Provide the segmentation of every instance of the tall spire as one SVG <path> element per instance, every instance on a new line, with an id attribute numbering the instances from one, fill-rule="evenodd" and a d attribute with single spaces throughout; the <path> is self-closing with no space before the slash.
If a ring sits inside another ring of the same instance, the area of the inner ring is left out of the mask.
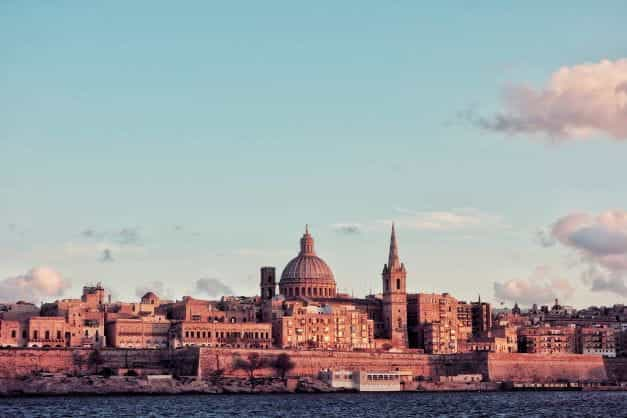
<path id="1" fill-rule="evenodd" d="M 401 265 L 398 253 L 398 247 L 395 230 L 395 225 L 396 224 L 392 223 L 391 237 L 389 254 L 388 265 L 389 270 L 393 270 L 401 267 Z"/>

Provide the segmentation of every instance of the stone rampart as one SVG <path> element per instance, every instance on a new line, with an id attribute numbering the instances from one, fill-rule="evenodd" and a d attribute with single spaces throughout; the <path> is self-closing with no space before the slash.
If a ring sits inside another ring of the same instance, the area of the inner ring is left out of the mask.
<path id="1" fill-rule="evenodd" d="M 6 348 L 0 350 L 0 378 L 12 378 L 29 375 L 37 372 L 58 373 L 86 373 L 93 372 L 96 368 L 127 369 L 144 369 L 167 372 L 173 369 L 183 375 L 194 375 L 198 369 L 198 351 L 193 349 L 181 349 L 173 352 L 169 350 L 139 349 L 103 349 L 99 351 L 98 360 L 95 360 L 93 349 L 52 349 Z"/>
<path id="2" fill-rule="evenodd" d="M 264 350 L 197 348 L 184 348 L 175 350 L 104 349 L 100 351 L 98 368 L 125 369 L 140 369 L 151 372 L 174 373 L 178 375 L 208 377 L 217 369 L 223 369 L 225 376 L 242 377 L 244 372 L 233 368 L 234 359 L 239 356 L 246 358 L 250 352 L 256 352 L 270 360 L 282 353 L 287 353 L 295 364 L 295 368 L 289 373 L 293 376 L 317 376 L 321 369 L 358 369 L 376 371 L 400 370 L 410 372 L 415 376 L 437 379 L 441 375 L 480 374 L 488 381 L 538 382 L 581 381 L 586 382 L 627 381 L 627 358 L 608 359 L 590 355 L 541 355 L 510 353 L 479 353 L 448 355 L 430 355 L 410 353 L 382 353 L 356 352 Z M 0 378 L 12 378 L 29 375 L 38 372 L 61 373 L 94 373 L 92 349 L 38 349 L 12 348 L 0 350 Z M 269 367 L 256 372 L 256 376 L 272 376 L 277 373 Z"/>
<path id="3" fill-rule="evenodd" d="M 488 357 L 488 364 L 489 380 L 494 381 L 535 382 L 600 382 L 608 380 L 608 374 L 603 358 L 599 356 L 573 354 L 551 355 L 544 355 L 513 353 L 490 353 Z"/>
<path id="4" fill-rule="evenodd" d="M 378 370 L 384 371 L 393 370 L 409 371 L 416 376 L 433 377 L 450 374 L 473 374 L 480 373 L 487 378 L 488 374 L 485 360 L 486 354 L 462 354 L 441 356 L 407 353 L 373 353 L 357 352 L 262 350 L 247 350 L 215 349 L 199 348 L 199 376 L 207 376 L 216 369 L 223 369 L 226 375 L 233 376 L 243 376 L 243 371 L 233 369 L 234 359 L 239 356 L 246 358 L 249 353 L 256 352 L 261 356 L 271 359 L 282 353 L 287 353 L 295 364 L 295 368 L 289 374 L 296 376 L 317 376 L 321 369 Z M 260 376 L 271 376 L 274 372 L 271 368 L 258 370 L 256 374 Z"/>

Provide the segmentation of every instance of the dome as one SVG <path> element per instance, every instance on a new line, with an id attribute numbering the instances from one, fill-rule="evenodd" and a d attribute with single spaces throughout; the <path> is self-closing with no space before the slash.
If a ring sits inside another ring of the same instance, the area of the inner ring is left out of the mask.
<path id="1" fill-rule="evenodd" d="M 158 296 L 152 292 L 148 292 L 141 298 L 141 302 L 144 304 L 158 304 L 159 300 Z"/>
<path id="2" fill-rule="evenodd" d="M 286 296 L 329 297 L 334 297 L 336 285 L 333 272 L 323 259 L 317 256 L 314 250 L 314 241 L 307 228 L 301 240 L 301 250 L 297 257 L 291 260 L 286 266 L 282 273 L 279 285 L 280 293 Z"/>

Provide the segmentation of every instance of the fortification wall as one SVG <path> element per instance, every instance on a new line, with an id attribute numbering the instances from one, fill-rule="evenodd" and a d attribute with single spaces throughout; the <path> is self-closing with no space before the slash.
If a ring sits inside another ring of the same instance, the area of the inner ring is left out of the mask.
<path id="1" fill-rule="evenodd" d="M 605 363 L 601 356 L 571 354 L 557 355 L 540 355 L 516 353 L 489 353 L 488 362 L 489 380 L 495 381 L 535 382 L 582 381 L 600 382 L 609 379 Z"/>
<path id="2" fill-rule="evenodd" d="M 146 369 L 166 372 L 173 369 L 183 375 L 194 375 L 198 368 L 198 351 L 191 349 L 183 349 L 172 352 L 168 350 L 103 349 L 99 351 L 99 360 L 97 366 L 93 361 L 93 349 L 42 349 L 12 348 L 10 349 L 0 349 L 0 378 L 11 378 L 28 375 L 37 372 L 60 373 L 73 373 L 93 371 L 95 367 L 117 369 Z"/>
<path id="3" fill-rule="evenodd" d="M 610 359 L 588 355 L 555 355 L 547 356 L 513 353 L 479 353 L 436 356 L 432 355 L 399 353 L 377 353 L 265 350 L 246 350 L 195 348 L 173 350 L 159 350 L 105 349 L 100 351 L 101 363 L 100 368 L 108 367 L 114 369 L 142 369 L 158 372 L 173 372 L 181 375 L 207 377 L 216 369 L 223 369 L 226 376 L 244 376 L 244 371 L 233 369 L 233 361 L 238 356 L 245 358 L 250 352 L 256 352 L 270 360 L 282 353 L 287 353 L 296 366 L 289 374 L 296 376 L 316 376 L 321 369 L 401 370 L 410 372 L 414 375 L 435 378 L 442 375 L 471 374 L 482 374 L 485 380 L 527 382 L 582 381 L 600 382 L 605 381 L 627 381 L 627 358 Z M 95 367 L 90 363 L 91 349 L 36 349 L 12 348 L 0 350 L 0 378 L 13 378 L 38 372 L 65 373 L 89 372 Z M 268 376 L 276 374 L 274 370 L 267 368 L 257 371 L 257 376 Z"/>
<path id="4" fill-rule="evenodd" d="M 271 359 L 282 353 L 287 353 L 295 364 L 295 368 L 289 374 L 297 376 L 317 376 L 321 369 L 348 369 L 379 370 L 383 371 L 392 370 L 410 371 L 417 376 L 434 377 L 447 374 L 480 373 L 487 378 L 488 372 L 485 354 L 463 354 L 443 356 L 436 356 L 420 354 L 390 353 L 333 352 L 313 351 L 257 350 L 236 350 L 199 348 L 199 376 L 207 376 L 216 369 L 223 369 L 227 376 L 241 376 L 245 374 L 240 370 L 233 370 L 233 360 L 239 356 L 245 358 L 249 353 L 257 352 L 260 356 Z M 266 368 L 255 373 L 260 376 L 268 376 L 274 373 L 273 369 Z"/>
<path id="5" fill-rule="evenodd" d="M 620 358 L 604 358 L 605 367 L 607 372 L 608 378 L 611 381 L 618 381 L 627 382 L 627 357 L 622 357 Z"/>

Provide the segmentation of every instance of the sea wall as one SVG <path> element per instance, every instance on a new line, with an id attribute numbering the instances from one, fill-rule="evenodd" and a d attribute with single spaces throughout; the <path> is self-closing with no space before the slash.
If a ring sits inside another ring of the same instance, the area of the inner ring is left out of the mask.
<path id="1" fill-rule="evenodd" d="M 0 378 L 13 378 L 30 375 L 36 372 L 77 374 L 93 372 L 99 369 L 107 368 L 114 369 L 131 369 L 148 371 L 152 373 L 167 373 L 173 370 L 183 375 L 195 375 L 198 369 L 198 349 L 184 349 L 173 351 L 168 350 L 140 349 L 103 349 L 94 354 L 94 349 L 52 349 L 6 348 L 0 350 Z"/>
<path id="2" fill-rule="evenodd" d="M 606 364 L 601 356 L 572 354 L 554 355 L 542 355 L 515 353 L 490 353 L 488 357 L 488 372 L 490 381 L 539 382 L 578 382 L 582 381 L 599 382 L 607 381 L 609 373 L 606 369 Z"/>
<path id="3" fill-rule="evenodd" d="M 391 370 L 398 370 L 410 372 L 415 376 L 434 377 L 441 375 L 462 374 L 481 374 L 487 379 L 488 372 L 485 353 L 446 355 L 439 356 L 409 353 L 373 353 L 357 352 L 262 350 L 239 350 L 199 348 L 199 366 L 198 375 L 204 377 L 210 375 L 212 371 L 219 369 L 224 370 L 225 375 L 234 376 L 242 376 L 244 372 L 233 368 L 234 360 L 238 357 L 246 358 L 249 354 L 255 352 L 268 359 L 272 359 L 282 353 L 288 354 L 295 365 L 290 374 L 296 376 L 317 376 L 321 369 L 378 370 L 384 371 Z M 258 370 L 256 374 L 260 376 L 270 376 L 274 371 L 268 368 Z"/>
<path id="4" fill-rule="evenodd" d="M 104 368 L 117 369 L 133 369 L 142 374 L 171 373 L 175 375 L 209 378 L 215 370 L 222 370 L 225 376 L 244 377 L 244 371 L 233 368 L 234 360 L 238 357 L 246 358 L 252 351 L 270 360 L 282 353 L 288 354 L 296 366 L 288 373 L 292 376 L 317 376 L 321 369 L 338 369 L 382 371 L 395 370 L 410 372 L 415 376 L 436 380 L 440 376 L 463 374 L 481 374 L 486 381 L 499 382 L 556 382 L 563 381 L 580 382 L 627 381 L 627 358 L 611 359 L 588 355 L 540 355 L 509 353 L 478 353 L 447 355 L 430 355 L 411 353 L 381 353 L 306 351 L 225 349 L 205 348 L 185 348 L 174 350 L 102 349 L 96 357 L 92 349 L 48 349 L 6 348 L 0 350 L 0 378 L 15 378 L 32 375 L 38 372 L 76 374 L 94 373 Z M 275 376 L 276 372 L 269 367 L 255 372 L 258 377 Z"/>

